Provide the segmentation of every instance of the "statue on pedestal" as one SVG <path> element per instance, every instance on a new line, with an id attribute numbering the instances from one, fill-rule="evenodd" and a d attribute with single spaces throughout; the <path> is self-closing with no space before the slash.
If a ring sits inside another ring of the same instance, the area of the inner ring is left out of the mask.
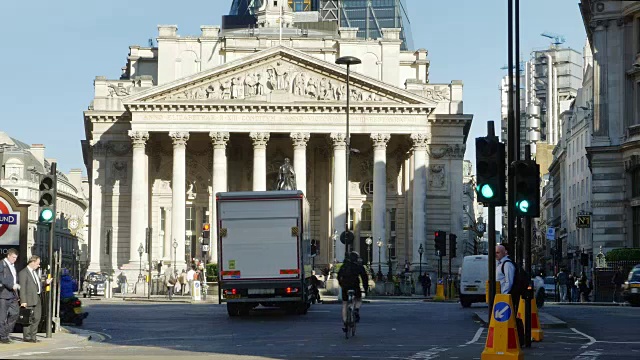
<path id="1" fill-rule="evenodd" d="M 285 158 L 284 163 L 279 169 L 277 188 L 277 190 L 297 190 L 296 182 L 295 173 L 289 158 Z"/>

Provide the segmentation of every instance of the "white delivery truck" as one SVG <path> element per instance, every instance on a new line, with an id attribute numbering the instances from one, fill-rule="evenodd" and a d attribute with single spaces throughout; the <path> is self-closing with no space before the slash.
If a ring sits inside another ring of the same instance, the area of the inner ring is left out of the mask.
<path id="1" fill-rule="evenodd" d="M 291 313 L 306 314 L 312 300 L 311 264 L 310 215 L 308 202 L 301 191 L 257 191 L 255 192 L 222 192 L 216 194 L 217 213 L 219 284 L 219 295 L 220 303 L 226 302 L 229 316 L 247 315 L 255 306 L 280 307 Z"/>
<path id="2" fill-rule="evenodd" d="M 463 263 L 460 272 L 460 294 L 459 296 L 462 307 L 469 307 L 474 303 L 486 302 L 486 282 L 488 279 L 488 255 L 472 255 L 470 256 L 464 256 Z"/>

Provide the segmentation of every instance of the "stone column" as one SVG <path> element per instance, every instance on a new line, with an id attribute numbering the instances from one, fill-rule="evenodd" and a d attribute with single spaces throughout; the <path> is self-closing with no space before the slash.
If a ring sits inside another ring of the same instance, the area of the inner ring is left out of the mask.
<path id="1" fill-rule="evenodd" d="M 103 198 L 103 187 L 107 165 L 105 161 L 106 149 L 102 141 L 94 141 L 91 147 L 91 159 L 90 190 L 91 194 L 90 201 L 90 222 L 89 233 L 90 231 L 89 246 L 90 256 L 86 257 L 90 260 L 87 272 L 95 272 L 102 271 L 102 265 L 107 256 L 105 254 L 106 228 L 103 224 L 103 216 L 108 210 L 102 208 Z"/>
<path id="2" fill-rule="evenodd" d="M 346 216 L 345 212 L 346 206 L 345 202 L 347 177 L 346 176 L 346 137 L 344 133 L 331 133 L 330 136 L 333 142 L 333 147 L 334 151 L 333 158 L 333 172 L 332 183 L 333 195 L 332 200 L 333 228 L 331 232 L 337 231 L 338 237 L 345 229 Z M 344 259 L 345 245 L 340 242 L 339 238 L 336 240 L 335 253 L 330 260 L 337 259 L 340 263 Z"/>
<path id="3" fill-rule="evenodd" d="M 293 163 L 294 169 L 296 176 L 296 183 L 297 189 L 302 191 L 307 196 L 306 187 L 307 170 L 306 161 L 306 147 L 308 142 L 310 138 L 310 133 L 291 133 L 290 136 L 293 142 L 294 154 L 294 159 Z"/>
<path id="4" fill-rule="evenodd" d="M 216 192 L 225 192 L 228 190 L 227 181 L 227 167 L 226 146 L 230 136 L 229 132 L 209 132 L 212 141 L 213 149 L 212 197 L 209 222 L 211 226 L 210 235 L 210 247 L 209 258 L 212 263 L 217 263 L 218 254 L 217 253 L 218 248 L 217 225 L 217 213 Z"/>
<path id="5" fill-rule="evenodd" d="M 176 263 L 176 268 L 179 272 L 185 265 L 185 222 L 186 190 L 186 143 L 189 138 L 189 132 L 170 132 L 169 135 L 172 139 L 173 143 L 173 162 L 172 185 L 172 208 L 171 229 L 172 231 L 170 251 L 172 260 L 172 265 Z M 174 251 L 173 244 L 175 240 L 178 245 Z"/>
<path id="6" fill-rule="evenodd" d="M 144 172 L 146 168 L 146 161 L 145 145 L 149 137 L 149 133 L 145 131 L 137 131 L 129 130 L 128 134 L 132 141 L 133 153 L 132 169 L 131 194 L 130 237 L 129 251 L 130 249 L 129 263 L 139 264 L 140 260 L 138 248 L 142 243 L 144 247 L 146 232 L 145 231 L 148 214 L 144 211 L 147 207 L 148 195 L 148 187 L 145 183 L 146 175 Z"/>
<path id="7" fill-rule="evenodd" d="M 385 247 L 389 239 L 386 237 L 386 225 L 385 221 L 386 203 L 386 150 L 387 144 L 390 138 L 390 134 L 379 133 L 375 133 L 370 135 L 373 142 L 374 153 L 373 188 L 372 231 L 372 238 L 374 242 L 381 238 Z M 386 261 L 386 252 L 382 257 L 382 262 Z"/>
<path id="8" fill-rule="evenodd" d="M 413 245 L 411 258 L 414 263 L 420 260 L 418 250 L 421 243 L 424 243 L 423 247 L 426 248 L 426 213 L 425 209 L 426 205 L 426 153 L 428 137 L 426 133 L 415 133 L 410 135 L 413 143 L 414 170 L 413 189 L 413 222 L 412 228 L 413 232 L 412 243 Z"/>
<path id="9" fill-rule="evenodd" d="M 264 132 L 251 132 L 250 136 L 252 140 L 254 149 L 253 168 L 253 191 L 266 191 L 266 146 L 271 134 Z"/>

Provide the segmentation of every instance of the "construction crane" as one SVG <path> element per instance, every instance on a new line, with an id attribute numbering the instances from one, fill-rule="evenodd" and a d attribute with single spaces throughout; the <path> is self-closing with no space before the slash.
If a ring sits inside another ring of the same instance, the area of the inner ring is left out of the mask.
<path id="1" fill-rule="evenodd" d="M 541 34 L 541 36 L 546 37 L 553 40 L 552 43 L 556 47 L 564 43 L 565 41 L 565 37 L 562 35 L 557 34 L 548 32 L 545 32 Z"/>

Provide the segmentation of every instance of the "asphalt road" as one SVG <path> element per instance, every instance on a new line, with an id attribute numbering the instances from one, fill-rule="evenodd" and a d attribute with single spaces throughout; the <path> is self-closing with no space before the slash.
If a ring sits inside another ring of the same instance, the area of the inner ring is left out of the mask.
<path id="1" fill-rule="evenodd" d="M 306 316 L 287 315 L 280 311 L 268 310 L 257 311 L 245 318 L 229 318 L 224 305 L 105 303 L 85 306 L 91 314 L 82 328 L 95 332 L 95 336 L 105 338 L 101 343 L 92 342 L 64 349 L 52 349 L 49 353 L 27 354 L 15 354 L 21 358 L 107 359 L 136 357 L 140 358 L 177 357 L 228 359 L 404 359 L 479 359 L 484 346 L 487 331 L 472 320 L 472 314 L 477 308 L 463 309 L 456 303 L 427 303 L 419 301 L 394 301 L 380 300 L 365 304 L 362 311 L 362 321 L 358 326 L 356 337 L 346 340 L 341 330 L 340 306 L 335 304 L 314 305 Z M 546 311 L 569 322 L 569 328 L 545 330 L 545 340 L 524 351 L 527 359 L 640 359 L 640 343 L 635 330 L 639 325 L 640 309 L 630 308 L 547 306 Z"/>

